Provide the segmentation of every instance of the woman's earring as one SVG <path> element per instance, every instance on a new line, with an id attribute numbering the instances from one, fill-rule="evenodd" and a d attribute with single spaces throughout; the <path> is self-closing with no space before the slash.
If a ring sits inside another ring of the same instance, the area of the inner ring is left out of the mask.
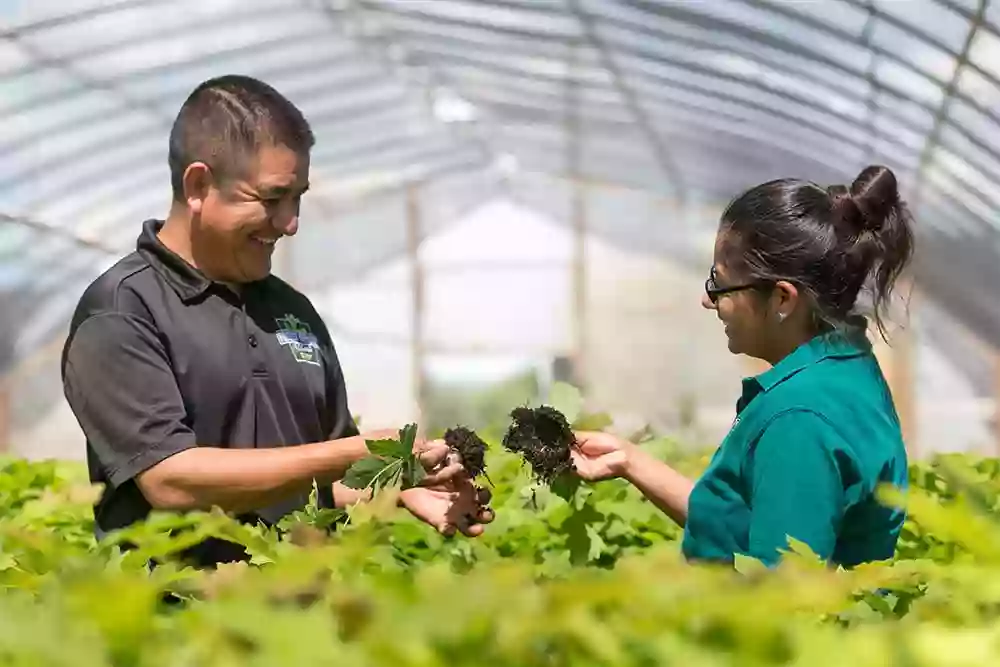
<path id="1" fill-rule="evenodd" d="M 783 312 L 779 312 L 778 315 L 779 322 L 783 322 L 786 316 L 787 315 Z"/>

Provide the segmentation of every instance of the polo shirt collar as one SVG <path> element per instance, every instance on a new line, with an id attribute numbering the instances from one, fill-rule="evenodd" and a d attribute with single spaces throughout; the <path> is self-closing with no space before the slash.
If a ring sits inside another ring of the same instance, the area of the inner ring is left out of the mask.
<path id="1" fill-rule="evenodd" d="M 215 284 L 202 273 L 165 246 L 157 236 L 165 221 L 151 219 L 145 221 L 137 241 L 137 250 L 177 293 L 185 303 L 189 303 L 200 297 Z M 267 286 L 271 276 L 262 280 L 243 284 L 240 289 L 245 293 L 256 288 Z"/>
<path id="2" fill-rule="evenodd" d="M 871 352 L 871 345 L 864 333 L 863 328 L 847 333 L 832 332 L 818 335 L 801 345 L 771 368 L 756 376 L 743 379 L 743 395 L 738 403 L 741 410 L 750 400 L 760 393 L 766 392 L 789 378 L 824 359 L 857 357 Z"/>
<path id="3" fill-rule="evenodd" d="M 161 276 L 178 294 L 184 302 L 189 302 L 201 296 L 211 287 L 212 282 L 200 272 L 163 244 L 156 235 L 165 223 L 161 220 L 149 219 L 144 222 L 137 243 L 137 250 Z"/>

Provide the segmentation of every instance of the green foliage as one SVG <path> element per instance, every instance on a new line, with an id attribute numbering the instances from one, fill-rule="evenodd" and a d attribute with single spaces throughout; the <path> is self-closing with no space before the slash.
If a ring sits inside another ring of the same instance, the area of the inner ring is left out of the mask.
<path id="1" fill-rule="evenodd" d="M 285 519 L 277 531 L 239 524 L 221 513 L 159 514 L 97 545 L 92 536 L 91 504 L 96 496 L 80 466 L 6 459 L 0 467 L 0 664 L 44 667 L 292 665 L 411 666 L 716 665 L 991 665 L 1000 645 L 1000 461 L 953 455 L 912 465 L 912 491 L 904 498 L 885 490 L 887 501 L 906 502 L 911 512 L 896 559 L 843 572 L 822 566 L 803 544 L 792 542 L 785 562 L 773 571 L 743 557 L 731 568 L 686 565 L 679 551 L 680 530 L 629 486 L 616 480 L 595 485 L 536 486 L 518 457 L 503 450 L 493 438 L 487 456 L 497 518 L 480 539 L 444 538 L 398 509 L 390 492 L 349 509 L 350 520 L 330 535 L 324 530 L 340 513 L 308 508 Z M 245 543 L 254 561 L 201 572 L 182 566 L 175 556 L 186 546 L 209 535 Z M 371 445 L 382 468 L 361 466 L 351 474 L 361 487 L 405 478 L 409 453 L 406 428 L 399 439 Z M 664 439 L 649 439 L 641 445 L 693 475 L 707 463 L 707 455 Z M 548 398 L 580 420 L 603 421 L 574 408 L 572 391 Z M 150 572 L 148 557 L 162 564 Z M 181 603 L 165 604 L 168 592 Z"/>
<path id="2" fill-rule="evenodd" d="M 400 436 L 398 440 L 389 439 L 366 441 L 371 455 L 356 462 L 347 471 L 342 481 L 345 486 L 356 489 L 371 489 L 375 491 L 389 487 L 400 486 L 405 489 L 418 485 L 426 475 L 425 470 L 413 452 L 417 429 L 416 424 L 409 424 L 399 431 Z"/>

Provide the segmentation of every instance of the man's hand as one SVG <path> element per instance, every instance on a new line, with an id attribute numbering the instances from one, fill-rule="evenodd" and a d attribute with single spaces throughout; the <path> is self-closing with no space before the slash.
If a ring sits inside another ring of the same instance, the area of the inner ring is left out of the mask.
<path id="1" fill-rule="evenodd" d="M 466 476 L 464 468 L 456 452 L 452 451 L 441 439 L 429 442 L 418 439 L 414 444 L 413 451 L 424 468 L 427 474 L 419 485 L 423 487 L 436 487 L 448 484 Z"/>
<path id="2" fill-rule="evenodd" d="M 600 432 L 575 432 L 577 443 L 571 450 L 571 456 L 578 476 L 587 481 L 596 481 L 619 477 L 625 474 L 634 445 L 611 434 Z"/>
<path id="3" fill-rule="evenodd" d="M 398 503 L 419 519 L 432 526 L 444 535 L 453 535 L 457 529 L 467 536 L 474 537 L 481 535 L 484 531 L 484 525 L 493 521 L 495 515 L 487 505 L 489 501 L 489 492 L 477 489 L 463 472 L 462 477 L 444 485 L 432 487 L 420 486 L 404 490 L 400 494 Z"/>
<path id="4" fill-rule="evenodd" d="M 444 535 L 453 535 L 457 529 L 467 536 L 474 537 L 482 534 L 484 530 L 483 524 L 493 522 L 494 514 L 488 506 L 490 495 L 485 489 L 477 489 L 468 475 L 457 452 L 452 451 L 442 439 L 428 442 L 419 440 L 414 444 L 414 450 L 428 474 L 417 487 L 404 490 L 400 495 L 399 503 L 419 519 L 432 526 Z"/>

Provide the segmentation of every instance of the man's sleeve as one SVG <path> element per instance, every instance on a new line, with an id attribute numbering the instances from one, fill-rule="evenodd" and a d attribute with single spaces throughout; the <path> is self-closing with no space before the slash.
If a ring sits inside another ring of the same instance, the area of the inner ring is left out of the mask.
<path id="1" fill-rule="evenodd" d="M 788 537 L 805 543 L 823 559 L 829 559 L 833 552 L 845 509 L 845 479 L 851 477 L 844 469 L 852 464 L 848 451 L 831 425 L 818 414 L 806 411 L 790 411 L 778 416 L 769 423 L 750 452 L 751 517 L 749 536 L 749 555 L 768 564 L 774 564 L 782 557 L 778 550 L 788 550 Z"/>
<path id="2" fill-rule="evenodd" d="M 327 417 L 324 421 L 328 424 L 327 435 L 328 439 L 337 439 L 358 435 L 359 431 L 349 407 L 345 380 L 340 362 L 329 333 L 324 326 L 322 330 L 324 362 L 326 377 L 326 403 Z M 336 507 L 332 485 L 324 484 L 318 486 L 318 507 L 330 509 Z"/>
<path id="3" fill-rule="evenodd" d="M 196 446 L 196 436 L 186 423 L 186 410 L 164 347 L 156 333 L 147 322 L 134 316 L 114 313 L 91 316 L 75 331 L 67 351 L 63 374 L 65 396 L 111 485 L 118 486 L 176 453 Z"/>
<path id="4" fill-rule="evenodd" d="M 324 327 L 323 334 L 323 349 L 326 380 L 326 404 L 327 416 L 326 423 L 330 425 L 326 432 L 329 439 L 336 439 L 354 436 L 359 434 L 359 430 L 350 411 L 345 379 L 339 359 L 329 334 Z"/>

